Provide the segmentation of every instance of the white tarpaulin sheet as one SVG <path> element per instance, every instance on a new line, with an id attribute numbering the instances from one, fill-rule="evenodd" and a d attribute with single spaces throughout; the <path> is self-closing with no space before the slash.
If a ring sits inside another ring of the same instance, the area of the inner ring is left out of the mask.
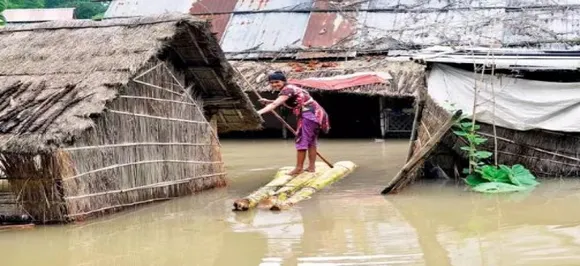
<path id="1" fill-rule="evenodd" d="M 495 123 L 499 126 L 523 131 L 537 128 L 549 130 L 571 132 L 580 132 L 580 83 L 562 83 L 537 81 L 507 77 L 484 75 L 482 83 L 480 72 L 476 77 L 473 72 L 468 71 L 441 64 L 434 64 L 428 79 L 428 93 L 441 106 L 462 110 L 464 114 L 472 115 L 474 99 L 474 86 L 476 78 L 478 83 L 478 98 L 476 106 L 476 120 L 490 124 L 494 122 L 494 111 L 493 96 L 495 93 Z M 492 85 L 496 92 L 492 94 Z"/>

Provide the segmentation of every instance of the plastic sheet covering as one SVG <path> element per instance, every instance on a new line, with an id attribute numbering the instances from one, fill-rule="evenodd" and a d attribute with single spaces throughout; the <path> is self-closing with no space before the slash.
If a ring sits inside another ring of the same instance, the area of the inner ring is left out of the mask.
<path id="1" fill-rule="evenodd" d="M 290 79 L 288 82 L 292 84 L 323 90 L 338 90 L 360 86 L 378 84 L 385 83 L 387 85 L 392 78 L 390 74 L 386 72 L 359 72 L 359 73 L 344 75 L 340 75 L 331 77 L 319 78 L 311 78 L 299 80 L 297 79 Z"/>
<path id="2" fill-rule="evenodd" d="M 476 79 L 479 89 L 476 112 L 476 121 L 493 124 L 495 118 L 496 125 L 507 128 L 518 130 L 542 129 L 565 132 L 580 132 L 580 83 L 567 83 L 536 81 L 503 76 L 484 75 L 482 81 L 480 73 L 476 75 L 472 72 L 445 65 L 435 64 L 429 74 L 428 81 L 428 92 L 435 102 L 447 108 L 462 109 L 464 114 L 472 115 L 474 99 L 474 86 Z M 495 116 L 493 109 L 494 105 L 493 96 L 495 90 Z"/>

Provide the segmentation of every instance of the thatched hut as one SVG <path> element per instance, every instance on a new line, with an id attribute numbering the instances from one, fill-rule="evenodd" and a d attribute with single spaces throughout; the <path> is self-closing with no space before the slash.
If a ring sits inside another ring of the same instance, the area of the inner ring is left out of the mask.
<path id="1" fill-rule="evenodd" d="M 272 91 L 267 82 L 267 73 L 274 70 L 281 70 L 291 79 L 304 81 L 314 79 L 322 80 L 335 79 L 340 80 L 344 77 L 366 73 L 379 73 L 389 77 L 387 82 L 348 86 L 341 89 L 334 89 L 303 86 L 318 101 L 322 104 L 329 114 L 332 129 L 326 137 L 365 137 L 408 136 L 414 115 L 412 105 L 417 88 L 424 86 L 424 66 L 411 62 L 402 62 L 390 61 L 384 56 L 377 56 L 340 61 L 318 61 L 314 60 L 304 61 L 231 61 L 233 65 L 245 76 L 260 93 L 264 97 L 272 99 L 276 97 L 276 92 Z M 278 135 L 281 129 L 283 137 L 287 136 L 285 129 L 278 121 L 269 116 L 265 116 L 265 129 L 265 133 L 272 132 Z M 294 117 L 282 107 L 281 113 L 289 122 L 294 123 Z M 252 88 L 245 87 L 253 100 L 257 100 L 249 90 Z M 345 79 L 345 83 L 352 80 Z"/>
<path id="2" fill-rule="evenodd" d="M 414 58 L 427 64 L 427 86 L 420 91 L 416 107 L 418 115 L 409 153 L 408 164 L 397 177 L 402 177 L 390 183 L 383 193 L 398 191 L 418 178 L 444 177 L 458 179 L 463 178 L 462 169 L 468 166 L 467 153 L 460 147 L 468 145 L 467 141 L 456 136 L 445 124 L 453 116 L 453 110 L 460 109 L 470 117 L 474 116 L 480 128 L 477 132 L 488 140 L 477 149 L 493 152 L 498 164 L 511 165 L 522 164 L 539 178 L 580 177 L 580 147 L 577 143 L 580 138 L 580 127 L 577 122 L 580 109 L 580 80 L 578 76 L 579 58 L 577 54 L 568 53 L 553 54 L 530 50 L 523 54 L 514 54 L 508 49 L 491 50 L 486 48 L 484 52 L 463 52 L 459 51 L 445 55 L 427 57 L 418 55 Z M 489 163 L 495 163 L 495 157 L 489 159 Z"/>
<path id="3" fill-rule="evenodd" d="M 77 220 L 87 216 L 184 195 L 201 190 L 225 185 L 225 175 L 217 133 L 235 130 L 254 130 L 259 128 L 262 121 L 245 94 L 234 80 L 234 71 L 225 59 L 215 38 L 211 33 L 209 24 L 183 15 L 164 16 L 100 21 L 68 21 L 9 27 L 0 30 L 0 160 L 3 174 L 23 211 L 39 222 L 63 222 Z"/>

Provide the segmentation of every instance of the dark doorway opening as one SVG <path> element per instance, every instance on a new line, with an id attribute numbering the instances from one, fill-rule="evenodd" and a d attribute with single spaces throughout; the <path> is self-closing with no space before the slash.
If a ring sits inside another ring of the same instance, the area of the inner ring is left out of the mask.
<path id="1" fill-rule="evenodd" d="M 331 128 L 329 134 L 321 134 L 320 138 L 381 138 L 381 100 L 382 102 L 382 108 L 392 110 L 388 115 L 397 115 L 401 110 L 406 109 L 413 108 L 413 98 L 387 98 L 375 95 L 353 94 L 330 92 L 310 92 L 313 98 L 323 106 L 329 115 Z M 263 130 L 257 131 L 239 132 L 219 133 L 220 137 L 225 139 L 232 138 L 293 138 L 293 136 L 289 131 L 284 132 L 282 124 L 271 114 L 267 114 L 263 117 L 265 121 Z M 281 107 L 277 111 L 294 129 L 296 126 L 296 120 L 294 114 L 287 108 Z M 386 137 L 408 138 L 410 134 L 390 133 L 387 131 Z M 274 99 L 276 95 L 272 93 L 262 93 L 262 97 L 270 99 Z M 262 107 L 255 97 L 251 96 L 254 105 L 257 109 Z"/>

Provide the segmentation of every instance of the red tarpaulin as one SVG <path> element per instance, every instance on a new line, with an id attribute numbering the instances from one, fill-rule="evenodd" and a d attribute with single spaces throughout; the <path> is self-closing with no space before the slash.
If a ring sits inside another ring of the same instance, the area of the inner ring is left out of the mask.
<path id="1" fill-rule="evenodd" d="M 300 80 L 296 79 L 290 79 L 288 83 L 311 88 L 323 90 L 339 90 L 353 87 L 376 84 L 388 84 L 391 77 L 388 73 L 359 73 L 355 74 L 337 76 L 326 78 L 312 78 Z"/>

